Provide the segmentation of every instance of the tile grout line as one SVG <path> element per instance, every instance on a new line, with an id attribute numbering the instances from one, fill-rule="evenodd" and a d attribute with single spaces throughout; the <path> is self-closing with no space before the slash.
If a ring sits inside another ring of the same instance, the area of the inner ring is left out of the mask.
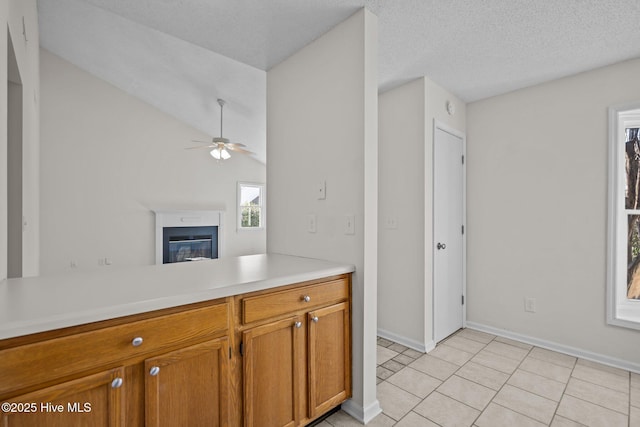
<path id="1" fill-rule="evenodd" d="M 532 348 L 528 350 L 524 358 L 519 362 L 517 366 L 509 376 L 493 397 L 479 416 L 474 422 L 474 425 L 477 420 L 484 412 L 488 406 L 492 403 L 507 409 L 520 415 L 524 416 L 537 422 L 540 422 L 534 419 L 511 408 L 508 408 L 494 401 L 500 392 L 509 381 L 513 375 L 519 368 L 523 362 L 529 355 L 535 346 L 532 346 Z M 494 341 L 496 337 L 490 341 L 490 343 Z"/>
<path id="2" fill-rule="evenodd" d="M 495 339 L 495 335 L 489 342 L 485 343 L 481 342 L 484 346 L 476 352 L 471 359 L 470 359 L 461 366 L 451 375 L 447 379 L 454 375 L 475 357 L 477 354 L 486 349 L 486 347 Z M 487 405 L 481 410 L 479 412 L 478 416 L 474 418 L 473 422 L 471 424 L 472 426 L 475 425 L 479 418 L 481 417 L 488 406 L 493 400 L 496 396 L 494 395 Z M 480 342 L 471 338 L 466 338 L 473 341 Z M 477 384 L 482 385 L 474 381 L 468 380 L 469 381 Z M 458 402 L 459 402 L 457 399 L 452 399 Z M 465 379 L 467 379 L 463 377 L 459 377 Z M 479 364 L 481 366 L 485 366 L 480 364 Z M 497 390 L 496 393 L 497 396 Z M 460 403 L 465 404 L 461 402 Z M 465 338 L 467 337 L 462 337 Z M 476 363 L 478 362 L 473 362 Z M 488 368 L 491 369 L 493 368 Z M 443 383 L 444 385 L 444 380 Z"/>
<path id="3" fill-rule="evenodd" d="M 486 343 L 481 343 L 485 345 L 484 346 L 474 354 L 472 358 L 466 361 L 463 365 L 458 367 L 459 368 L 455 371 L 444 380 L 441 385 L 445 383 L 448 379 L 455 375 L 463 367 L 481 351 L 485 349 L 491 341 L 492 342 L 495 338 L 495 337 L 490 340 L 490 341 Z M 477 417 L 476 416 L 471 424 L 471 425 L 475 425 L 477 421 L 482 415 L 483 414 L 485 409 L 486 409 L 486 405 L 485 407 L 485 408 L 479 411 L 479 413 Z M 464 403 L 450 397 L 442 394 L 443 393 L 439 393 L 439 394 L 450 398 L 455 401 L 467 406 L 473 409 L 477 410 L 476 408 L 472 408 L 472 407 Z M 457 335 L 459 332 L 465 330 L 463 329 L 462 329 L 451 335 L 447 340 L 451 337 Z M 437 392 L 437 387 L 433 392 L 428 395 L 430 395 L 435 392 Z M 470 338 L 466 338 L 471 340 L 473 341 L 478 342 L 480 342 Z M 492 398 L 490 402 L 487 405 L 488 406 L 491 401 L 494 399 Z M 463 337 L 461 338 L 465 338 L 467 337 Z M 460 377 L 458 378 L 462 378 L 464 377 Z M 443 360 L 445 359 L 440 359 Z M 451 363 L 453 362 L 448 362 Z"/>
<path id="4" fill-rule="evenodd" d="M 550 426 L 550 424 L 547 424 L 539 420 L 535 419 L 530 416 L 521 413 L 513 409 L 503 405 L 504 404 L 497 403 L 493 401 L 489 403 L 492 403 L 497 406 L 499 406 L 507 410 L 515 413 L 531 420 L 537 423 L 544 424 L 542 425 Z M 552 421 L 553 423 L 553 417 L 552 419 L 551 423 Z"/>
<path id="5" fill-rule="evenodd" d="M 585 382 L 586 382 L 590 384 L 599 386 L 615 392 L 624 393 L 624 392 L 613 388 L 606 385 L 597 383 L 592 381 L 591 380 L 577 377 L 572 377 Z M 605 373 L 609 373 L 605 371 L 600 370 L 596 368 L 592 368 L 592 369 Z M 573 375 L 573 371 L 572 369 L 572 373 Z M 577 361 L 576 364 L 577 366 Z M 614 375 L 616 374 L 611 374 Z M 629 381 L 630 383 L 630 378 Z"/>
<path id="6" fill-rule="evenodd" d="M 558 415 L 557 412 L 564 397 L 565 396 L 568 385 L 571 380 L 573 373 L 578 362 L 578 358 L 576 358 L 575 362 L 574 362 L 570 373 L 566 383 L 564 386 L 562 394 L 560 397 L 553 415 L 552 421 Z M 574 420 L 568 417 L 567 417 L 562 416 L 565 418 L 575 422 L 581 424 L 578 420 Z"/>
<path id="7" fill-rule="evenodd" d="M 565 392 L 568 385 L 568 381 L 562 396 L 563 398 L 566 395 L 570 396 L 575 399 L 579 400 L 583 402 L 597 406 L 606 410 L 618 413 L 627 417 L 627 425 L 631 424 L 630 423 L 631 413 L 631 372 L 627 370 L 629 389 L 629 401 L 627 410 L 627 414 L 603 405 L 599 403 L 592 402 Z M 569 379 L 574 378 L 581 381 L 607 389 L 607 390 L 624 393 L 618 390 L 613 389 L 605 385 L 599 384 L 583 378 L 573 377 L 573 372 L 578 363 L 579 358 L 577 358 L 576 362 L 569 378 Z M 591 368 L 605 373 L 609 373 L 610 372 L 598 370 L 597 368 Z"/>

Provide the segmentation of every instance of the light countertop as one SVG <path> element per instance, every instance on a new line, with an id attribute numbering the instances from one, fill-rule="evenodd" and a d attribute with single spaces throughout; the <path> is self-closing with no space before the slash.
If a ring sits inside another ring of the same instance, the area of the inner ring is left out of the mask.
<path id="1" fill-rule="evenodd" d="M 98 272 L 77 272 L 66 275 L 3 280 L 0 284 L 0 339 L 9 338 L 182 305 L 209 300 L 352 272 L 356 269 L 353 265 L 278 254 L 261 254 L 185 263 L 121 268 L 105 268 Z"/>

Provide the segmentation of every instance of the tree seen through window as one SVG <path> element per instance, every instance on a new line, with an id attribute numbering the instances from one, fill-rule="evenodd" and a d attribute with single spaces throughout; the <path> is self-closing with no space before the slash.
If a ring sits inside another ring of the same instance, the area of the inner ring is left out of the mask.
<path id="1" fill-rule="evenodd" d="M 626 128 L 625 133 L 626 138 L 625 147 L 625 207 L 627 214 L 627 298 L 632 299 L 640 299 L 640 216 L 636 211 L 640 209 L 640 149 L 639 128 Z"/>

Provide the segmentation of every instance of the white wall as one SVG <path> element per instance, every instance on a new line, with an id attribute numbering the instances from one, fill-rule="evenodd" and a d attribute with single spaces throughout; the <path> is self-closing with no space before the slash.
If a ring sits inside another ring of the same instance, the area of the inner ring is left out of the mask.
<path id="1" fill-rule="evenodd" d="M 1 0 L 0 5 L 0 23 L 10 32 L 23 88 L 23 154 L 23 177 L 22 210 L 26 225 L 22 234 L 23 241 L 22 272 L 24 276 L 38 275 L 39 253 L 39 193 L 38 165 L 39 135 L 39 74 L 38 60 L 39 42 L 36 0 Z M 7 278 L 7 131 L 7 30 L 0 32 L 0 81 L 5 82 L 0 85 L 0 206 L 4 206 L 0 211 L 0 280 Z M 26 41 L 23 35 L 23 17 L 26 31 Z"/>
<path id="2" fill-rule="evenodd" d="M 377 264 L 377 35 L 377 18 L 368 11 L 361 10 L 345 21 L 268 72 L 267 79 L 268 237 L 268 251 L 353 263 L 356 267 L 353 282 L 353 400 L 342 406 L 357 418 L 368 420 L 380 412 L 375 392 Z M 345 235 L 344 229 L 347 215 L 355 215 L 355 235 Z M 307 232 L 307 219 L 310 214 L 317 215 L 317 233 Z M 326 200 L 317 200 L 317 183 L 326 180 Z"/>
<path id="3" fill-rule="evenodd" d="M 229 256 L 266 252 L 266 234 L 265 230 L 236 232 L 236 181 L 265 182 L 266 170 L 264 164 L 242 155 L 234 155 L 228 161 L 216 162 L 206 150 L 184 150 L 197 144 L 190 140 L 210 138 L 200 132 L 80 69 L 45 50 L 41 50 L 42 117 L 41 202 L 42 275 L 71 270 L 70 263 L 74 261 L 79 269 L 109 268 L 99 265 L 98 259 L 110 258 L 112 265 L 142 265 L 155 263 L 155 219 L 151 207 L 225 209 L 225 254 Z M 233 128 L 226 133 L 233 139 Z"/>
<path id="4" fill-rule="evenodd" d="M 378 270 L 379 277 L 378 328 L 380 334 L 422 351 L 433 347 L 432 298 L 433 287 L 432 280 L 433 233 L 432 224 L 432 180 L 433 127 L 434 119 L 460 132 L 465 133 L 465 104 L 454 95 L 427 78 L 424 77 L 381 94 L 379 115 L 380 145 L 379 253 Z M 456 108 L 455 115 L 449 115 L 446 110 L 446 102 L 451 102 Z M 396 219 L 396 228 L 389 228 L 388 219 Z"/>
<path id="5" fill-rule="evenodd" d="M 633 60 L 473 103 L 468 106 L 468 321 L 634 363 L 640 370 L 639 331 L 606 325 L 605 314 L 608 106 L 638 100 L 640 96 L 640 60 Z M 537 298 L 537 313 L 524 312 L 524 297 Z"/>
<path id="6" fill-rule="evenodd" d="M 426 136 L 425 109 L 425 79 L 421 78 L 381 94 L 379 98 L 379 204 L 378 287 L 378 331 L 381 336 L 394 339 L 419 350 L 425 350 L 425 295 L 424 235 L 425 227 L 425 140 Z M 395 228 L 388 221 L 395 222 Z"/>

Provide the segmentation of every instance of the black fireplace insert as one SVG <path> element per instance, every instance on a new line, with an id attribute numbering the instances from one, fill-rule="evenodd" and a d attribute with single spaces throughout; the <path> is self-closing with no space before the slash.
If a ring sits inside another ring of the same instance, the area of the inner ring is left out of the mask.
<path id="1" fill-rule="evenodd" d="M 170 263 L 193 261 L 218 258 L 218 226 L 197 226 L 193 227 L 163 227 L 163 264 Z"/>

